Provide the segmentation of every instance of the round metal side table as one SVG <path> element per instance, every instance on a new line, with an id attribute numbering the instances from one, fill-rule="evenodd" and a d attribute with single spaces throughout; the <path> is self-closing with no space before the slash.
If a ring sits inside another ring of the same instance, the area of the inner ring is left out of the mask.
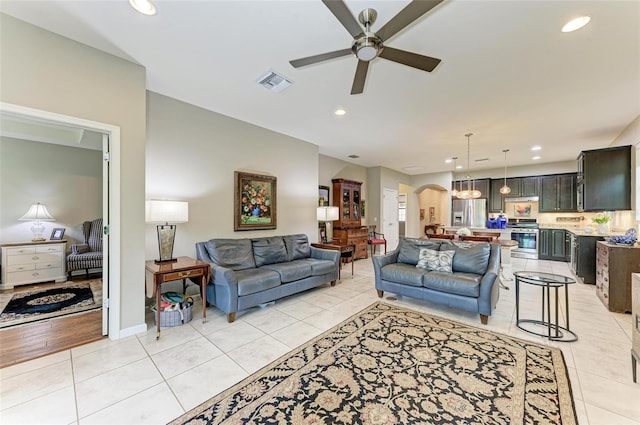
<path id="1" fill-rule="evenodd" d="M 570 330 L 569 319 L 569 306 L 568 285 L 575 283 L 575 279 L 566 276 L 548 273 L 531 271 L 519 271 L 514 273 L 515 279 L 516 307 L 516 323 L 519 328 L 526 332 L 556 341 L 569 342 L 575 341 L 579 338 L 576 333 Z M 542 298 L 541 319 L 520 319 L 520 283 L 528 284 L 540 287 L 542 292 Z M 559 316 L 558 289 L 564 286 L 565 294 L 565 327 L 559 325 Z M 542 333 L 526 328 L 526 324 L 546 327 L 546 332 Z M 554 314 L 552 318 L 551 305 L 551 293 L 553 289 L 554 295 Z"/>

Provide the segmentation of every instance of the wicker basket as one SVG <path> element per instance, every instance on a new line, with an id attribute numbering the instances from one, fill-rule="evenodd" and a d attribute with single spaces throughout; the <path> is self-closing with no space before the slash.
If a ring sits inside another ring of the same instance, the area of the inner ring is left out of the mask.
<path id="1" fill-rule="evenodd" d="M 192 319 L 192 305 L 187 306 L 180 311 L 160 311 L 160 327 L 173 327 L 182 325 L 191 321 Z M 154 309 L 154 322 L 157 326 L 157 313 Z"/>

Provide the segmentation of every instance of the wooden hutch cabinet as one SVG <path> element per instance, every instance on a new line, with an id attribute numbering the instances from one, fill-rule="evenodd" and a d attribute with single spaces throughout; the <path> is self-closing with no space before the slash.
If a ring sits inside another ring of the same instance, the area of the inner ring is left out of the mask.
<path id="1" fill-rule="evenodd" d="M 613 245 L 603 241 L 597 242 L 596 263 L 596 294 L 607 308 L 609 311 L 621 313 L 630 313 L 632 310 L 632 299 L 631 282 L 632 274 L 640 272 L 640 248 L 636 247 L 632 247 Z"/>
<path id="2" fill-rule="evenodd" d="M 342 179 L 333 179 L 333 205 L 339 207 L 339 219 L 333 222 L 334 229 L 333 234 L 335 240 L 340 243 L 345 244 L 354 244 L 356 248 L 354 254 L 354 259 L 368 258 L 367 245 L 367 240 L 368 232 L 366 227 L 361 225 L 361 182 Z"/>

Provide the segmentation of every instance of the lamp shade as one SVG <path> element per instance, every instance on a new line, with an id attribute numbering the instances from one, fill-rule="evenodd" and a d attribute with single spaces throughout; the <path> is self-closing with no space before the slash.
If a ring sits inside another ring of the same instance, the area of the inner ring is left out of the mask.
<path id="1" fill-rule="evenodd" d="M 188 202 L 184 201 L 152 200 L 146 202 L 145 209 L 145 220 L 149 223 L 183 223 L 188 222 Z"/>
<path id="2" fill-rule="evenodd" d="M 24 221 L 54 221 L 55 219 L 49 213 L 45 205 L 38 203 L 37 204 L 31 205 L 29 209 L 23 216 L 18 219 Z"/>
<path id="3" fill-rule="evenodd" d="M 339 208 L 334 206 L 322 206 L 317 208 L 317 220 L 322 222 L 338 220 L 339 216 Z"/>

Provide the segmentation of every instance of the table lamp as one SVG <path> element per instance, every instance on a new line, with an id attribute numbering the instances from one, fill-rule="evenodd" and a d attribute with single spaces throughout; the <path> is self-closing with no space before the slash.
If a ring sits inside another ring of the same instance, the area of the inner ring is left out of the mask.
<path id="1" fill-rule="evenodd" d="M 157 225 L 158 240 L 159 248 L 159 259 L 155 260 L 156 263 L 171 262 L 177 261 L 173 256 L 173 251 L 176 228 L 175 224 L 168 223 L 183 223 L 188 222 L 188 202 L 183 201 L 151 200 L 146 202 L 145 214 L 147 223 L 165 223 Z"/>
<path id="2" fill-rule="evenodd" d="M 46 240 L 43 235 L 45 227 L 42 223 L 44 221 L 52 221 L 56 220 L 49 214 L 45 205 L 38 203 L 30 206 L 29 210 L 21 217 L 20 216 L 19 220 L 24 221 L 32 221 L 34 222 L 31 229 L 34 235 L 32 241 L 36 242 L 39 241 L 44 241 Z"/>
<path id="3" fill-rule="evenodd" d="M 322 239 L 323 244 L 328 242 L 329 236 L 330 231 L 333 220 L 337 220 L 339 217 L 339 208 L 334 206 L 321 206 L 317 208 L 317 220 L 320 222 L 325 222 L 326 230 L 324 237 Z M 332 238 L 332 231 L 331 233 L 331 240 Z"/>

